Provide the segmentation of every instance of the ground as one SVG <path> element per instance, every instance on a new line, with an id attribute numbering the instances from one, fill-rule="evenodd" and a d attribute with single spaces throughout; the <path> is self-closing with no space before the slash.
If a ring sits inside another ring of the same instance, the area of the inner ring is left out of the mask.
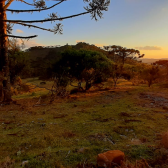
<path id="1" fill-rule="evenodd" d="M 75 167 L 78 163 L 86 161 L 90 163 L 96 164 L 96 158 L 99 153 L 114 149 L 123 151 L 126 155 L 127 159 L 132 162 L 143 158 L 147 160 L 153 167 L 158 164 L 162 168 L 164 164 L 155 161 L 160 157 L 159 159 L 166 155 L 167 150 L 162 148 L 160 144 L 161 133 L 168 130 L 168 88 L 162 85 L 155 85 L 149 88 L 145 84 L 137 86 L 132 86 L 131 82 L 123 81 L 122 79 L 115 90 L 110 84 L 100 91 L 91 90 L 85 93 L 78 93 L 65 98 L 57 99 L 49 105 L 49 98 L 44 96 L 40 99 L 40 93 L 47 94 L 47 90 L 37 90 L 31 93 L 14 96 L 16 102 L 10 105 L 1 105 L 0 108 L 0 160 L 1 164 L 7 163 L 16 168 L 26 161 L 25 167 L 39 168 L 46 167 L 46 168 L 55 167 L 61 168 L 66 167 Z M 33 79 L 30 83 L 34 83 Z"/>

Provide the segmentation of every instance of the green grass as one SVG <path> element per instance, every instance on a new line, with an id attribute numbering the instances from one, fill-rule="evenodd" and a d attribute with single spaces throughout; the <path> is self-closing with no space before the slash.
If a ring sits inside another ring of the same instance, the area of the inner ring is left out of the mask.
<path id="1" fill-rule="evenodd" d="M 164 114 L 154 112 L 155 108 L 141 106 L 139 101 L 146 101 L 139 98 L 139 94 L 143 92 L 146 93 L 148 90 L 153 93 L 162 92 L 168 92 L 167 88 L 162 90 L 156 86 L 149 89 L 144 85 L 131 87 L 131 84 L 125 81 L 120 81 L 119 88 L 117 88 L 113 91 L 108 91 L 92 96 L 92 93 L 88 93 L 88 97 L 81 96 L 85 93 L 78 94 L 79 98 L 75 100 L 71 98 L 67 99 L 56 100 L 54 103 L 49 105 L 36 107 L 33 106 L 38 100 L 39 95 L 45 94 L 45 92 L 30 93 L 28 96 L 22 95 L 15 96 L 15 98 L 21 105 L 2 106 L 0 109 L 0 137 L 0 159 L 2 163 L 7 156 L 14 161 L 14 167 L 19 168 L 22 161 L 28 160 L 30 162 L 24 167 L 31 168 L 43 168 L 41 167 L 49 168 L 54 167 L 59 168 L 68 167 L 70 168 L 87 159 L 90 162 L 96 163 L 96 158 L 97 154 L 110 150 L 122 150 L 130 160 L 134 162 L 136 160 L 142 158 L 148 159 L 154 157 L 154 149 L 157 145 L 156 140 L 155 133 L 159 133 L 167 129 L 167 120 Z M 145 142 L 141 144 L 133 144 L 131 139 L 145 139 Z M 27 81 L 39 83 L 39 80 L 29 80 Z M 156 110 L 164 111 L 161 106 Z M 81 153 L 80 151 L 81 147 L 85 149 Z M 110 85 L 110 83 L 106 83 L 106 87 Z M 146 100 L 147 105 L 150 101 Z M 151 148 L 148 146 L 154 146 Z"/>

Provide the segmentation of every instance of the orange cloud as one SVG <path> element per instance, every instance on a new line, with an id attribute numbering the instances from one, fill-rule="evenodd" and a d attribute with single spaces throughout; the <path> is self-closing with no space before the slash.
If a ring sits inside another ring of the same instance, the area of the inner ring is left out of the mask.
<path id="1" fill-rule="evenodd" d="M 24 33 L 22 30 L 18 29 L 16 29 L 16 32 L 19 33 Z"/>
<path id="2" fill-rule="evenodd" d="M 162 50 L 162 48 L 157 46 L 145 46 L 143 47 L 135 47 L 135 49 L 142 50 Z"/>
<path id="3" fill-rule="evenodd" d="M 100 47 L 106 46 L 106 44 L 95 44 L 95 46 Z"/>

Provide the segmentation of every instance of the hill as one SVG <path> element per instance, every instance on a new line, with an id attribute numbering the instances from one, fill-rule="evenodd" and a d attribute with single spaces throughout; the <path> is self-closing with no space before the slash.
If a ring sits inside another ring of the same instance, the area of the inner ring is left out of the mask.
<path id="1" fill-rule="evenodd" d="M 57 46 L 53 47 L 55 46 L 49 47 L 50 46 L 45 47 L 39 46 L 32 47 L 26 50 L 27 53 L 28 51 L 31 60 L 35 61 L 36 60 L 38 59 L 36 58 L 45 59 L 52 59 L 60 56 L 60 53 L 69 48 L 70 47 L 71 47 L 78 50 L 81 49 L 92 50 L 102 52 L 103 54 L 107 54 L 107 52 L 100 48 L 96 46 L 81 42 L 82 43 L 78 43 L 75 45 L 69 45 L 61 46 Z"/>
<path id="2" fill-rule="evenodd" d="M 168 58 L 156 59 L 145 58 L 141 59 L 143 63 L 147 63 L 150 64 L 155 62 L 159 60 L 168 60 Z"/>

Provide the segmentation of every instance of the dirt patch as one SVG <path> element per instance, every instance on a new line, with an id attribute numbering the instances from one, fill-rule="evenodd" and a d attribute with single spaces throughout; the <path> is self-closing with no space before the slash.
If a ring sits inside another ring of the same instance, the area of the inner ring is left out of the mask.
<path id="1" fill-rule="evenodd" d="M 139 98 L 144 101 L 141 102 L 141 105 L 144 107 L 150 107 L 152 108 L 161 107 L 165 110 L 168 110 L 168 98 L 163 94 L 157 94 L 156 92 L 156 94 L 148 92 L 149 93 L 140 93 Z"/>

